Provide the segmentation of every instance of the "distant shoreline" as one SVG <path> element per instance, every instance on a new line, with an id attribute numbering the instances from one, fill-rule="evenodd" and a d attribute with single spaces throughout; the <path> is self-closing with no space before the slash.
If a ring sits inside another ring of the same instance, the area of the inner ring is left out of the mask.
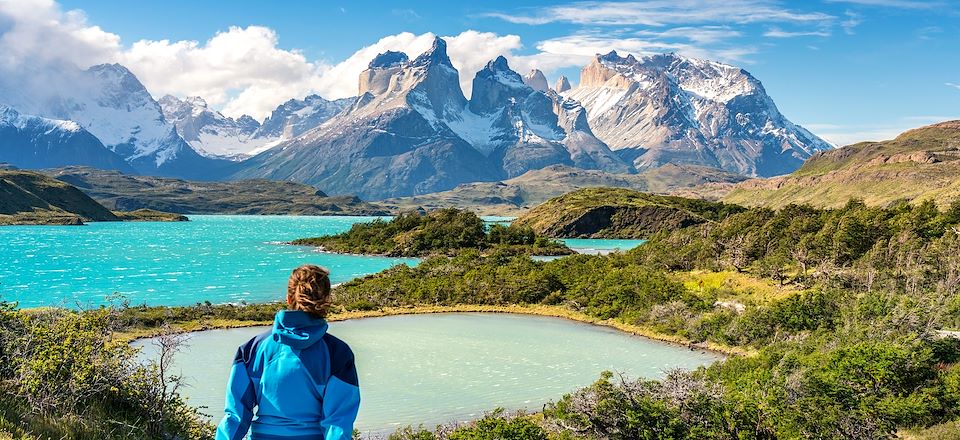
<path id="1" fill-rule="evenodd" d="M 610 328 L 638 337 L 654 341 L 696 350 L 708 351 L 726 356 L 752 356 L 754 352 L 746 349 L 713 343 L 696 343 L 677 336 L 659 333 L 648 328 L 621 322 L 614 319 L 603 320 L 558 306 L 536 305 L 479 305 L 463 304 L 448 306 L 425 306 L 391 307 L 366 311 L 350 311 L 331 314 L 326 320 L 330 322 L 407 315 L 450 313 L 502 313 L 560 318 L 576 322 Z M 264 326 L 270 326 L 273 321 L 221 320 L 175 322 L 172 329 L 179 333 L 190 333 L 203 331 Z M 117 334 L 119 340 L 130 342 L 159 335 L 159 328 L 153 327 L 121 332 Z"/>

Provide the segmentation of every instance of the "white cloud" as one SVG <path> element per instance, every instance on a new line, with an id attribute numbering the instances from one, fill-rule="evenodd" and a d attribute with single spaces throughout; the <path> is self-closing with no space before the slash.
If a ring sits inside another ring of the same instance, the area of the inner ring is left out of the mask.
<path id="1" fill-rule="evenodd" d="M 958 89 L 959 91 L 960 89 L 960 84 L 949 82 L 945 83 L 945 85 Z"/>
<path id="2" fill-rule="evenodd" d="M 905 9 L 933 9 L 944 5 L 944 3 L 940 1 L 920 0 L 825 0 L 830 3 L 845 3 L 866 6 L 885 7 Z"/>
<path id="3" fill-rule="evenodd" d="M 289 98 L 291 93 L 297 94 L 317 87 L 328 66 L 322 63 L 309 61 L 301 53 L 278 48 L 278 35 L 272 30 L 258 25 L 245 28 L 233 27 L 217 34 L 203 44 L 195 41 L 139 41 L 116 55 L 117 61 L 131 69 L 153 94 L 195 95 L 202 96 L 213 106 L 223 106 L 224 112 L 233 114 L 244 112 L 259 117 L 266 115 L 281 102 Z"/>
<path id="4" fill-rule="evenodd" d="M 763 35 L 767 37 L 778 38 L 788 38 L 808 36 L 828 37 L 832 34 L 828 31 L 786 31 L 776 27 L 772 27 L 766 31 Z"/>
<path id="5" fill-rule="evenodd" d="M 840 23 L 841 28 L 843 29 L 846 34 L 851 35 L 855 33 L 854 29 L 862 23 L 862 17 L 857 13 L 850 11 L 846 11 L 844 16 L 848 17 Z"/>
<path id="6" fill-rule="evenodd" d="M 119 37 L 89 23 L 81 11 L 64 11 L 52 0 L 35 0 L 19 2 L 0 1 L 0 67 L 12 89 L 23 89 L 22 95 L 37 95 L 38 87 L 26 87 L 29 82 L 40 86 L 49 80 L 37 80 L 68 70 L 57 67 L 67 64 L 85 68 L 98 63 L 117 62 L 129 68 L 153 95 L 201 96 L 211 105 L 232 116 L 248 114 L 261 119 L 283 101 L 313 93 L 332 99 L 356 95 L 358 75 L 378 53 L 388 50 L 404 51 L 412 58 L 429 49 L 435 36 L 430 33 L 420 34 L 404 33 L 388 36 L 356 52 L 344 61 L 332 65 L 323 61 L 309 60 L 299 51 L 280 48 L 276 31 L 262 26 L 232 27 L 203 42 L 196 41 L 142 40 L 124 48 Z M 445 38 L 452 63 L 461 73 L 461 84 L 468 95 L 474 73 L 498 55 L 508 55 L 522 46 L 518 36 L 469 31 Z M 519 61 L 522 66 L 537 65 L 536 57 Z M 51 82 L 70 83 L 62 79 Z M 31 96 L 34 101 L 44 98 Z"/>
<path id="7" fill-rule="evenodd" d="M 797 12 L 780 7 L 774 2 L 766 0 L 648 0 L 629 2 L 595 1 L 585 1 L 541 8 L 527 15 L 519 14 L 491 13 L 486 15 L 514 23 L 536 25 L 557 22 L 604 26 L 643 25 L 648 26 L 661 26 L 675 24 L 714 23 L 797 22 L 815 22 L 833 20 L 831 15 L 818 12 Z"/>
<path id="8" fill-rule="evenodd" d="M 80 64 L 91 61 L 95 63 L 108 61 L 120 47 L 120 38 L 88 23 L 85 15 L 80 11 L 62 12 L 53 0 L 36 0 L 32 1 L 0 1 L 0 62 L 5 66 L 39 65 L 53 63 L 67 63 Z"/>
<path id="9" fill-rule="evenodd" d="M 674 52 L 693 57 L 731 62 L 746 62 L 745 57 L 757 51 L 754 47 L 746 45 L 734 46 L 706 47 L 694 44 L 675 41 L 633 37 L 622 38 L 612 37 L 598 33 L 585 33 L 545 40 L 536 45 L 538 49 L 545 54 L 561 57 L 569 57 L 571 62 L 565 65 L 583 65 L 591 59 L 596 53 L 604 53 L 615 50 L 622 55 L 627 53 L 638 55 L 667 52 Z"/>

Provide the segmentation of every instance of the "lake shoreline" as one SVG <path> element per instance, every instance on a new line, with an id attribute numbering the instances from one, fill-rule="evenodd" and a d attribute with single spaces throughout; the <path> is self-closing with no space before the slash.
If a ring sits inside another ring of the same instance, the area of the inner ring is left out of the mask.
<path id="1" fill-rule="evenodd" d="M 679 347 L 710 352 L 726 356 L 753 356 L 754 352 L 745 348 L 711 343 L 696 343 L 677 336 L 660 333 L 645 327 L 625 323 L 612 319 L 603 320 L 558 306 L 536 305 L 479 305 L 464 304 L 449 306 L 418 306 L 394 307 L 365 311 L 349 311 L 331 314 L 326 321 L 333 322 L 394 316 L 449 313 L 500 313 L 560 318 L 579 323 L 611 328 L 633 336 Z M 215 319 L 172 323 L 170 329 L 176 333 L 189 333 L 212 330 L 264 326 L 272 325 L 273 320 L 255 321 Z M 152 327 L 119 332 L 115 335 L 119 341 L 130 342 L 140 339 L 156 337 L 162 333 L 162 328 Z"/>

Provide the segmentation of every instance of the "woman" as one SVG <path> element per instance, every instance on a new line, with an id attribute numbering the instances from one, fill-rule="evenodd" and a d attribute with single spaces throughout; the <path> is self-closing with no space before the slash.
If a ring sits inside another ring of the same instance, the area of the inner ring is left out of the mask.
<path id="1" fill-rule="evenodd" d="M 331 303 L 331 286 L 327 270 L 319 266 L 304 265 L 295 269 L 289 279 L 287 293 L 288 310 L 278 311 L 272 329 L 253 338 L 239 348 L 235 357 L 226 392 L 225 415 L 217 429 L 217 440 L 241 440 L 251 431 L 251 440 L 347 440 L 351 437 L 360 402 L 358 383 L 353 354 L 347 344 L 326 332 L 328 325 L 325 319 Z"/>

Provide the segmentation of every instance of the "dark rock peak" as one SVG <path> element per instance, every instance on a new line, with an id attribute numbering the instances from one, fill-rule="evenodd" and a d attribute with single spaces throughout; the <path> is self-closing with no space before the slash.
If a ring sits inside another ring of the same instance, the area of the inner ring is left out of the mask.
<path id="1" fill-rule="evenodd" d="M 507 59 L 501 55 L 495 59 L 488 62 L 485 68 L 489 70 L 496 71 L 507 71 L 514 72 L 510 69 Z"/>
<path id="2" fill-rule="evenodd" d="M 431 48 L 416 58 L 412 64 L 416 66 L 444 65 L 453 68 L 452 64 L 447 54 L 447 44 L 441 37 L 435 37 Z"/>
<path id="3" fill-rule="evenodd" d="M 380 68 L 387 68 L 400 66 L 409 61 L 409 57 L 403 52 L 395 51 L 391 51 L 387 51 L 379 54 L 369 63 L 368 67 L 369 69 Z"/>
<path id="4" fill-rule="evenodd" d="M 520 74 L 510 68 L 506 58 L 499 56 L 497 58 L 488 62 L 484 68 L 477 72 L 476 78 L 484 78 L 509 85 L 515 87 L 526 87 Z"/>

